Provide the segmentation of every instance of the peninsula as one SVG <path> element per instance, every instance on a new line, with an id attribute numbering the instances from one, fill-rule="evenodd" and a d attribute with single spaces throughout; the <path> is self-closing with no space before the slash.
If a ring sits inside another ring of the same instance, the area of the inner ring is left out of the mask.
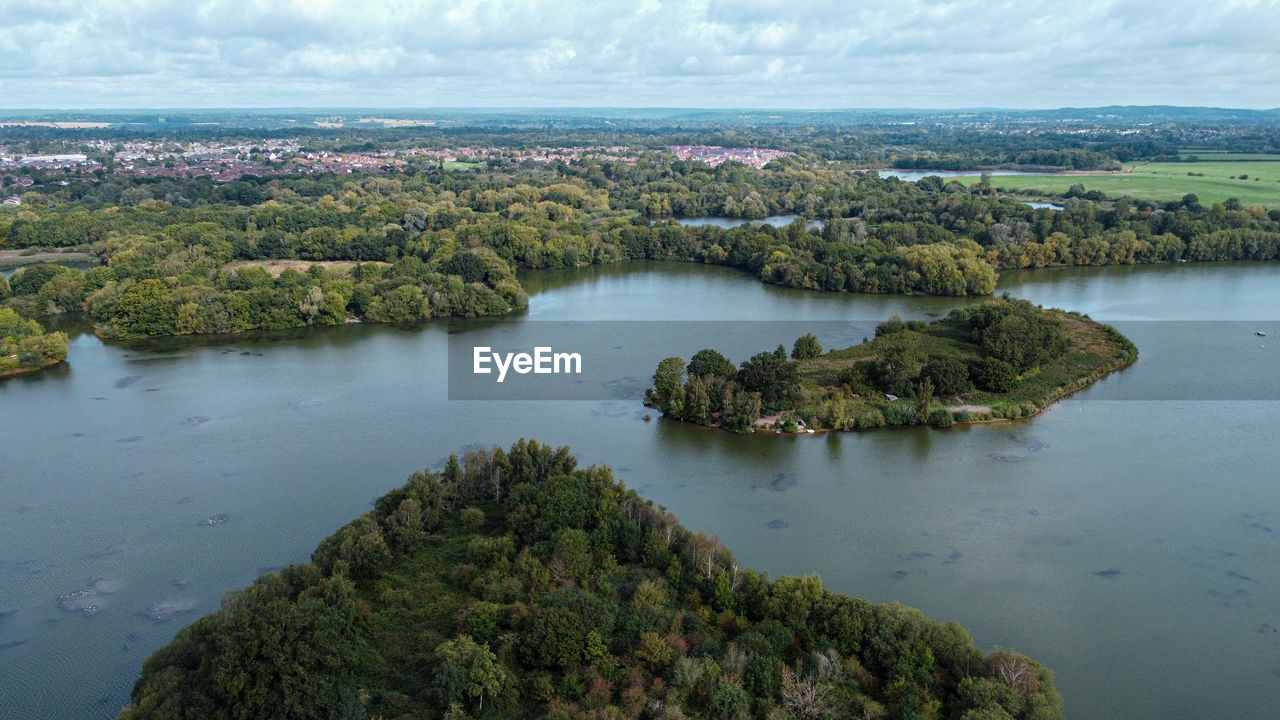
<path id="1" fill-rule="evenodd" d="M 971 307 L 958 309 L 936 322 L 904 321 L 895 316 L 877 326 L 875 339 L 825 354 L 813 334 L 797 339 L 789 359 L 784 347 L 756 354 L 737 367 L 714 349 L 700 350 L 687 365 L 682 358 L 667 358 L 659 364 L 645 402 L 670 418 L 746 433 L 766 427 L 789 433 L 805 430 L 845 430 L 926 424 L 944 428 L 956 423 L 1031 416 L 1064 396 L 1136 361 L 1137 348 L 1115 329 L 1077 313 L 1041 307 L 1005 296 Z"/>

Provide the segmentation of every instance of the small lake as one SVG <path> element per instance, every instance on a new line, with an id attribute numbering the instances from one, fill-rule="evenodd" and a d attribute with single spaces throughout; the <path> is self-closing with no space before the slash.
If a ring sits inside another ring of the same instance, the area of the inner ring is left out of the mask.
<path id="1" fill-rule="evenodd" d="M 1053 203 L 1040 202 L 1024 201 L 1024 204 L 1034 209 L 1049 209 L 1057 211 L 1065 210 L 1065 206 Z"/>
<path id="2" fill-rule="evenodd" d="M 741 218 L 730 218 L 706 216 L 702 217 L 672 218 L 677 223 L 687 226 L 713 226 L 728 229 L 750 224 L 769 225 L 776 227 L 783 227 L 790 224 L 801 217 L 798 214 L 770 216 L 756 220 Z M 807 222 L 807 228 L 820 228 L 823 224 L 818 219 Z"/>
<path id="3" fill-rule="evenodd" d="M 284 564 L 306 561 L 315 545 L 417 469 L 438 465 L 450 452 L 530 438 L 571 447 L 584 463 L 608 463 L 628 485 L 674 511 L 688 527 L 720 536 L 742 562 L 775 575 L 820 573 L 828 587 L 879 602 L 898 601 L 969 629 L 980 648 L 1015 647 L 1054 668 L 1070 717 L 1098 719 L 1268 717 L 1280 703 L 1280 401 L 1236 399 L 1216 376 L 1255 371 L 1258 397 L 1275 398 L 1280 327 L 1280 263 L 1229 263 L 1006 272 L 999 290 L 1117 323 L 1142 348 L 1138 363 L 1027 422 L 937 430 L 923 428 L 797 437 L 743 437 L 655 419 L 636 401 L 449 401 L 445 379 L 447 323 L 409 329 L 364 325 L 231 338 L 172 339 L 129 346 L 104 343 L 71 320 L 57 325 L 72 335 L 70 364 L 0 383 L 0 719 L 111 718 L 125 702 L 144 658 L 196 617 L 217 608 L 222 595 Z M 814 293 L 768 286 L 732 269 L 690 264 L 638 263 L 521 275 L 532 295 L 528 313 L 507 321 L 514 331 L 541 321 L 703 320 L 841 321 L 862 335 L 891 313 L 924 320 L 974 300 Z M 618 376 L 643 375 L 669 354 L 689 355 L 696 346 L 657 337 L 619 354 Z M 698 346 L 777 345 L 773 335 L 743 338 L 736 321 L 691 341 Z M 1209 399 L 1190 399 L 1188 388 L 1204 387 Z M 602 346 L 627 343 L 602 333 Z"/>
<path id="4" fill-rule="evenodd" d="M 909 182 L 915 182 L 929 176 L 937 176 L 945 181 L 954 178 L 981 177 L 984 173 L 991 176 L 1030 175 L 1048 175 L 1053 173 L 1005 170 L 977 171 L 914 170 L 885 169 L 876 171 L 880 178 L 896 178 Z"/>

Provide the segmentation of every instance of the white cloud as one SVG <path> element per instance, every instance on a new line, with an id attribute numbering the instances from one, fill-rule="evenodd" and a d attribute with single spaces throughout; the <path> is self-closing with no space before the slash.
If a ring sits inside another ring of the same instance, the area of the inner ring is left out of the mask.
<path id="1" fill-rule="evenodd" d="M 282 105 L 621 105 L 830 107 L 839 106 L 1027 107 L 1153 103 L 1280 107 L 1280 64 L 1274 38 L 1280 37 L 1280 0 L 1063 3 L 1052 1 L 805 0 L 460 0 L 295 0 L 249 3 L 239 0 L 0 0 L 0 105 L 11 107 Z"/>

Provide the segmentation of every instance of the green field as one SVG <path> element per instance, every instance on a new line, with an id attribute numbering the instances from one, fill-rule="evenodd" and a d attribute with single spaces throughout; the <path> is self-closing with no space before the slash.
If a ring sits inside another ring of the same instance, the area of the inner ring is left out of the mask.
<path id="1" fill-rule="evenodd" d="M 1125 164 L 1125 170 L 1133 168 L 1133 172 L 1100 175 L 996 176 L 991 178 L 992 185 L 1005 190 L 1034 190 L 1058 194 L 1064 193 L 1073 185 L 1079 183 L 1089 190 L 1098 190 L 1112 197 L 1124 196 L 1161 202 L 1178 200 L 1188 193 L 1194 194 L 1205 204 L 1236 198 L 1244 205 L 1259 205 L 1271 208 L 1280 208 L 1280 159 L 1276 156 L 1252 155 L 1237 155 L 1228 160 L 1226 154 L 1215 154 L 1213 160 L 1194 162 Z"/>
<path id="2" fill-rule="evenodd" d="M 444 161 L 442 164 L 444 170 L 472 170 L 478 168 L 483 167 L 485 163 L 462 161 Z"/>
<path id="3" fill-rule="evenodd" d="M 1180 158 L 1195 158 L 1202 161 L 1247 161 L 1280 162 L 1280 154 L 1252 153 L 1234 153 L 1209 150 L 1199 150 L 1189 149 L 1178 152 Z"/>

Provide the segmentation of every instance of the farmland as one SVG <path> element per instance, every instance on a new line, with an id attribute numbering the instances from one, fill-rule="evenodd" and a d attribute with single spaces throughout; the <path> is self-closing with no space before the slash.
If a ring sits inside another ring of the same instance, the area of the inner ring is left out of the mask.
<path id="1" fill-rule="evenodd" d="M 1198 152 L 1196 162 L 1155 162 L 1126 164 L 1124 173 L 1095 174 L 995 176 L 991 181 L 996 187 L 1006 190 L 1031 190 L 1055 194 L 1065 193 L 1072 185 L 1081 184 L 1088 190 L 1098 190 L 1111 197 L 1125 196 L 1161 202 L 1178 200 L 1188 193 L 1194 194 L 1205 204 L 1236 198 L 1244 205 L 1259 205 L 1271 208 L 1280 208 L 1280 155 L 1234 154 Z"/>

